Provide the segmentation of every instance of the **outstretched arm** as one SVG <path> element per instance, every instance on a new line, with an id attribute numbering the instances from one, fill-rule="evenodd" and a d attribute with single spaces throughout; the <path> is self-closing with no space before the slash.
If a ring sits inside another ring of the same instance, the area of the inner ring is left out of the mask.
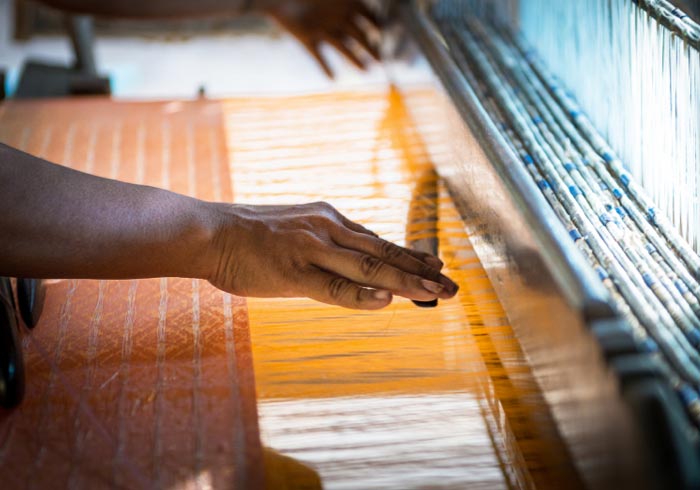
<path id="1" fill-rule="evenodd" d="M 366 27 L 379 28 L 379 21 L 361 0 L 39 0 L 43 3 L 60 10 L 78 14 L 87 14 L 107 17 L 144 19 L 163 18 L 185 18 L 224 15 L 232 15 L 253 11 L 261 12 L 271 17 L 297 38 L 315 59 L 330 78 L 334 75 L 320 50 L 321 43 L 328 43 L 340 52 L 359 68 L 364 68 L 364 63 L 351 44 L 358 46 L 374 58 L 379 60 L 379 52 L 369 39 Z"/>
<path id="2" fill-rule="evenodd" d="M 205 202 L 160 189 L 100 178 L 56 165 L 0 144 L 0 250 L 0 275 L 25 277 L 118 279 L 168 276 L 201 278 L 228 292 L 249 296 L 310 297 L 324 302 L 352 308 L 376 309 L 388 305 L 395 294 L 422 301 L 454 296 L 458 287 L 440 272 L 441 263 L 437 258 L 402 248 L 380 239 L 368 230 L 344 217 L 328 204 L 316 203 L 299 206 L 252 206 Z"/>

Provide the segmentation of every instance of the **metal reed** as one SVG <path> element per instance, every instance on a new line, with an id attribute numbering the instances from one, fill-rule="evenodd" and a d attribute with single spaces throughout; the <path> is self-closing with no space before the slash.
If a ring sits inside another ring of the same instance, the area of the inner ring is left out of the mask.
<path id="1" fill-rule="evenodd" d="M 621 162 L 558 79 L 551 74 L 522 38 L 509 35 L 473 18 L 437 10 L 436 19 L 457 63 L 480 95 L 484 104 L 563 223 L 574 241 L 598 273 L 621 314 L 625 316 L 640 345 L 659 359 L 671 383 L 685 402 L 689 412 L 696 422 L 700 422 L 697 387 L 700 382 L 700 330 L 700 285 L 697 281 L 698 257 L 650 203 L 644 192 L 627 172 Z"/>
<path id="2" fill-rule="evenodd" d="M 566 2 L 552 0 L 522 0 L 520 4 L 520 27 L 523 34 L 551 69 L 575 95 L 595 126 L 617 151 L 629 171 L 649 194 L 652 202 L 666 212 L 674 225 L 697 252 L 700 247 L 700 129 L 700 26 L 667 0 L 585 0 Z"/>

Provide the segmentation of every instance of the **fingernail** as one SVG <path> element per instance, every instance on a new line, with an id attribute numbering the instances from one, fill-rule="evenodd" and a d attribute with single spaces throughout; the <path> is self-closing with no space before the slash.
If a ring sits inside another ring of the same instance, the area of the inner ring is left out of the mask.
<path id="1" fill-rule="evenodd" d="M 378 300 L 386 300 L 391 298 L 391 294 L 389 291 L 385 290 L 375 290 L 373 294 L 374 298 Z"/>
<path id="2" fill-rule="evenodd" d="M 434 294 L 438 294 L 442 292 L 444 290 L 444 286 L 438 283 L 424 279 L 422 279 L 421 282 L 422 286 L 429 292 Z"/>
<path id="3" fill-rule="evenodd" d="M 459 286 L 451 280 L 445 276 L 441 276 L 441 285 L 449 292 L 447 293 L 453 294 L 457 292 L 459 288 Z"/>
<path id="4" fill-rule="evenodd" d="M 436 268 L 441 269 L 444 265 L 444 264 L 439 258 L 431 256 L 430 256 L 425 259 L 428 264 Z"/>

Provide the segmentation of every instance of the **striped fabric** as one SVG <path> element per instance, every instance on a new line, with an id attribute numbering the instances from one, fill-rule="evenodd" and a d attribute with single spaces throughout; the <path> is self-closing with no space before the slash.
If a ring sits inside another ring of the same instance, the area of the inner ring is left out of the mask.
<path id="1" fill-rule="evenodd" d="M 23 336 L 27 384 L 25 400 L 17 410 L 0 414 L 0 470 L 6 488 L 254 488 L 262 482 L 262 450 L 259 439 L 245 300 L 222 293 L 201 280 L 166 278 L 128 281 L 65 280 L 49 282 L 46 305 L 38 327 Z M 220 104 L 204 102 L 128 103 L 93 100 L 88 101 L 8 102 L 0 116 L 0 141 L 61 164 L 106 177 L 158 186 L 205 199 L 231 201 L 232 195 L 225 155 Z"/>

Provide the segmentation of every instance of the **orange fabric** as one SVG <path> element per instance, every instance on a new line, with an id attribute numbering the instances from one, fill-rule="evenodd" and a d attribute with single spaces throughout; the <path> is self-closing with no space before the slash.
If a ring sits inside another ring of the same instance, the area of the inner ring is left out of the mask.
<path id="1" fill-rule="evenodd" d="M 260 427 L 267 445 L 313 466 L 324 484 L 360 488 L 452 486 L 474 488 L 572 487 L 571 468 L 534 378 L 490 282 L 475 253 L 452 200 L 441 185 L 436 186 L 432 151 L 446 151 L 440 126 L 431 122 L 438 99 L 431 90 L 414 90 L 410 96 L 429 131 L 418 133 L 398 91 L 377 91 L 231 100 L 223 102 L 114 103 L 106 100 L 11 102 L 0 108 L 0 139 L 42 157 L 104 176 L 160 186 L 206 199 L 264 204 L 292 204 L 324 199 L 389 240 L 404 243 L 438 235 L 447 272 L 462 286 L 459 295 L 434 309 L 419 309 L 403 298 L 379 312 L 353 312 L 303 299 L 241 299 L 218 292 L 204 282 L 181 279 L 134 281 L 61 281 L 50 284 L 43 319 L 32 333 L 24 332 L 28 387 L 25 402 L 18 410 L 0 415 L 0 468 L 9 487 L 175 487 L 254 488 L 262 483 L 262 458 L 254 391 L 259 391 Z M 440 221 L 429 223 L 436 209 Z"/>
<path id="2" fill-rule="evenodd" d="M 134 281 L 53 281 L 48 287 L 46 304 L 40 322 L 33 331 L 23 331 L 27 386 L 25 400 L 18 409 L 0 414 L 0 467 L 3 488 L 204 488 L 254 488 L 262 484 L 262 453 L 259 439 L 246 307 L 243 299 L 224 294 L 203 281 L 171 278 Z M 46 159 L 106 177 L 159 186 L 205 199 L 230 201 L 232 197 L 225 152 L 219 104 L 206 102 L 120 103 L 97 99 L 78 101 L 7 102 L 0 116 L 0 140 Z"/>
<path id="3" fill-rule="evenodd" d="M 325 200 L 383 237 L 401 244 L 437 235 L 446 273 L 461 285 L 459 296 L 425 310 L 400 297 L 382 311 L 352 311 L 303 299 L 252 299 L 248 301 L 263 443 L 315 467 L 327 487 L 350 488 L 523 488 L 577 488 L 570 464 L 529 366 L 493 288 L 473 248 L 452 198 L 436 180 L 433 162 L 450 150 L 437 107 L 442 102 L 432 89 L 413 88 L 401 95 L 396 89 L 229 101 L 224 106 L 233 187 L 237 200 L 257 204 L 289 204 Z M 438 223 L 428 220 L 437 211 Z"/>

